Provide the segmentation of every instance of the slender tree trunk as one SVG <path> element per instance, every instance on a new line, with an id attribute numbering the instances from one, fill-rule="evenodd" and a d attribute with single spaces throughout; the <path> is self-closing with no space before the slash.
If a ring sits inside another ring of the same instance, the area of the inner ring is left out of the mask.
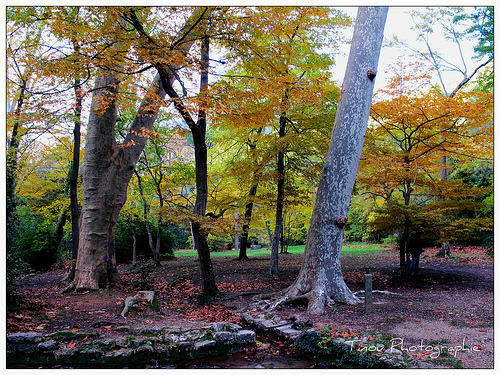
<path id="1" fill-rule="evenodd" d="M 24 101 L 27 82 L 25 78 L 21 82 L 20 90 L 14 115 L 17 117 L 13 125 L 11 136 L 7 149 L 6 166 L 6 222 L 7 229 L 6 237 L 7 251 L 13 248 L 13 240 L 17 233 L 17 224 L 16 213 L 17 201 L 15 192 L 17 179 L 17 155 L 21 136 L 19 130 L 21 123 L 19 119 Z"/>
<path id="2" fill-rule="evenodd" d="M 201 223 L 203 222 L 206 212 L 208 194 L 207 171 L 206 119 L 207 114 L 206 99 L 208 88 L 209 46 L 209 39 L 207 35 L 202 39 L 201 46 L 201 59 L 200 66 L 201 70 L 200 81 L 200 102 L 197 123 L 193 120 L 188 110 L 171 85 L 166 81 L 168 95 L 172 98 L 175 107 L 186 122 L 190 129 L 193 137 L 195 156 L 196 199 L 193 212 L 199 217 L 198 221 L 191 222 L 191 227 L 193 238 L 193 244 L 196 248 L 199 260 L 201 277 L 201 295 L 209 297 L 216 295 L 218 293 L 209 250 L 207 238 L 207 234 L 202 228 Z M 166 71 L 160 71 L 163 79 L 167 73 Z"/>
<path id="3" fill-rule="evenodd" d="M 76 100 L 74 117 L 75 116 L 73 135 L 74 140 L 73 145 L 73 158 L 70 179 L 70 202 L 72 231 L 72 258 L 70 268 L 65 280 L 70 281 L 74 279 L 76 263 L 78 255 L 79 235 L 80 227 L 79 223 L 80 217 L 78 198 L 78 181 L 80 158 L 81 130 L 82 95 L 80 84 L 80 79 L 75 79 L 75 96 Z M 78 49 L 76 43 L 74 43 L 76 52 Z"/>
<path id="4" fill-rule="evenodd" d="M 278 153 L 277 168 L 278 179 L 276 209 L 275 230 L 272 238 L 271 251 L 271 258 L 269 272 L 272 276 L 279 273 L 278 256 L 280 241 L 283 225 L 283 215 L 284 193 L 285 174 L 284 163 L 285 151 L 282 144 Z M 279 136 L 280 140 L 284 138 L 286 133 L 286 118 L 284 114 L 282 114 L 279 121 L 280 125 Z M 285 100 L 287 99 L 287 95 L 285 95 Z"/>
<path id="5" fill-rule="evenodd" d="M 159 256 L 157 256 L 156 249 L 153 244 L 153 239 L 151 229 L 149 223 L 149 217 L 148 215 L 149 211 L 147 201 L 144 195 L 141 178 L 138 172 L 136 170 L 134 171 L 138 181 L 138 186 L 141 197 L 143 201 L 143 212 L 145 223 L 146 228 L 148 236 L 148 243 L 154 259 L 156 263 L 156 261 L 157 257 L 159 260 Z"/>
<path id="6" fill-rule="evenodd" d="M 245 207 L 244 224 L 242 228 L 242 232 L 240 244 L 239 255 L 238 260 L 249 260 L 248 255 L 247 257 L 248 238 L 250 223 L 252 215 L 254 201 L 257 191 L 258 186 L 255 182 L 252 186 L 250 190 L 247 203 Z"/>
<path id="7" fill-rule="evenodd" d="M 201 73 L 200 92 L 201 102 L 197 125 L 192 131 L 195 150 L 196 197 L 194 213 L 201 217 L 205 217 L 208 194 L 208 185 L 206 131 L 206 111 L 205 104 L 203 103 L 208 87 L 209 49 L 209 38 L 205 37 L 202 41 L 201 56 Z M 194 237 L 194 242 L 197 248 L 199 258 L 202 284 L 201 295 L 213 296 L 218 293 L 207 240 L 207 235 L 201 228 L 200 222 L 195 222 L 192 226 Z"/>
<path id="8" fill-rule="evenodd" d="M 237 207 L 236 205 L 235 214 L 235 251 L 239 251 L 240 245 L 239 231 L 239 227 L 238 218 L 239 220 L 238 205 Z M 237 205 L 237 203 L 235 204 Z"/>
<path id="9" fill-rule="evenodd" d="M 161 175 L 157 185 L 158 194 L 159 198 L 159 209 L 158 218 L 157 235 L 156 248 L 154 253 L 155 257 L 154 261 L 157 266 L 161 265 L 160 261 L 161 247 L 161 230 L 162 220 L 163 198 L 161 188 L 162 175 Z"/>
<path id="10" fill-rule="evenodd" d="M 374 81 L 383 37 L 383 33 L 388 7 L 362 7 L 358 10 L 347 68 L 344 80 L 329 149 L 319 183 L 302 265 L 298 278 L 289 288 L 273 296 L 275 300 L 269 308 L 274 308 L 280 304 L 295 300 L 307 300 L 309 313 L 323 313 L 326 305 L 335 301 L 352 304 L 361 302 L 348 288 L 343 279 L 340 260 L 344 228 L 347 221 L 347 214 L 364 140 L 374 86 Z"/>

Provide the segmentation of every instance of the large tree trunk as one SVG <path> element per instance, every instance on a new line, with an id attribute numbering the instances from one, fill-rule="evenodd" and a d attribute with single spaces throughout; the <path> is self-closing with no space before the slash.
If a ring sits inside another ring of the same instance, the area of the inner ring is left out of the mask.
<path id="1" fill-rule="evenodd" d="M 373 81 L 377 67 L 383 37 L 383 33 L 388 7 L 362 7 L 358 10 L 347 68 L 328 153 L 326 158 L 318 188 L 304 255 L 303 265 L 296 281 L 291 286 L 274 297 L 278 297 L 270 307 L 274 308 L 279 304 L 295 300 L 307 300 L 309 313 L 322 313 L 326 305 L 335 301 L 352 304 L 360 302 L 358 298 L 350 291 L 343 279 L 340 262 L 344 226 L 347 221 L 347 214 L 364 140 L 374 86 Z"/>
<path id="2" fill-rule="evenodd" d="M 97 79 L 92 100 L 84 162 L 83 193 L 79 248 L 74 280 L 66 289 L 97 289 L 112 280 L 118 280 L 114 247 L 115 231 L 119 213 L 127 198 L 127 188 L 139 157 L 147 141 L 147 137 L 141 136 L 144 130 L 150 131 L 157 117 L 159 109 L 166 94 L 163 81 L 168 78 L 170 85 L 175 79 L 172 73 L 165 78 L 158 73 L 139 108 L 124 142 L 125 147 L 116 144 L 114 130 L 116 119 L 116 96 L 118 91 L 119 79 L 115 74 L 103 71 Z M 181 46 L 182 53 L 186 53 L 192 46 L 201 29 L 202 23 L 198 22 L 204 11 L 196 11 L 181 31 L 180 35 L 184 42 Z M 123 47 L 120 52 L 124 53 L 127 49 Z"/>

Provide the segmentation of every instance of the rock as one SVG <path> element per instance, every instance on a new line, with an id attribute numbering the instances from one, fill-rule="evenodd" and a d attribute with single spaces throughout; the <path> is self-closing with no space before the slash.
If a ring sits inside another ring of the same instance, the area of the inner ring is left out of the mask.
<path id="1" fill-rule="evenodd" d="M 298 319 L 294 321 L 292 325 L 292 328 L 296 330 L 304 330 L 304 329 L 312 327 L 313 325 L 312 321 L 309 319 Z"/>
<path id="2" fill-rule="evenodd" d="M 123 325 L 125 326 L 118 326 L 113 328 L 113 331 L 118 332 L 123 332 L 125 333 L 130 331 L 131 329 L 131 327 L 129 326 Z"/>
<path id="3" fill-rule="evenodd" d="M 214 340 L 206 340 L 199 342 L 195 343 L 195 349 L 197 350 L 201 350 L 207 348 L 216 346 L 217 342 Z"/>
<path id="4" fill-rule="evenodd" d="M 212 328 L 213 328 L 215 332 L 220 332 L 224 331 L 235 332 L 243 328 L 239 325 L 234 323 L 227 322 L 221 321 L 223 322 L 219 322 L 213 323 Z"/>
<path id="5" fill-rule="evenodd" d="M 101 345 L 108 347 L 113 348 L 116 346 L 116 340 L 112 339 L 107 339 L 103 341 L 102 340 Z"/>
<path id="6" fill-rule="evenodd" d="M 386 353 L 398 355 L 402 355 L 403 354 L 402 351 L 399 350 L 395 348 L 392 347 L 385 350 L 385 354 Z"/>
<path id="7" fill-rule="evenodd" d="M 132 347 L 136 347 L 136 348 L 146 343 L 146 341 L 142 339 L 134 339 L 136 340 L 132 340 L 130 343 Z"/>
<path id="8" fill-rule="evenodd" d="M 294 329 L 290 326 L 286 326 L 282 327 L 278 327 L 277 330 L 282 336 L 295 340 L 296 338 L 302 334 L 302 331 Z"/>
<path id="9" fill-rule="evenodd" d="M 236 343 L 242 344 L 246 344 L 255 343 L 256 337 L 255 333 L 254 331 L 246 330 L 242 330 L 235 333 L 235 339 Z"/>
<path id="10" fill-rule="evenodd" d="M 141 326 L 133 329 L 133 334 L 138 334 L 136 335 L 145 334 L 149 334 L 154 335 L 158 334 L 161 330 L 161 328 L 157 326 L 151 326 L 153 327 L 145 326 Z"/>
<path id="11" fill-rule="evenodd" d="M 127 358 L 132 356 L 135 352 L 135 350 L 134 349 L 122 348 L 121 349 L 112 351 L 106 354 L 105 357 L 110 358 L 116 358 L 120 357 Z"/>
<path id="12" fill-rule="evenodd" d="M 39 342 L 43 339 L 43 335 L 42 333 L 34 332 L 24 332 L 20 333 L 15 333 L 7 335 L 7 341 L 9 342 L 16 343 L 35 342 Z"/>
<path id="13" fill-rule="evenodd" d="M 57 342 L 53 340 L 49 340 L 49 341 L 42 342 L 37 345 L 37 349 L 41 351 L 47 351 L 51 350 L 56 349 L 57 345 Z"/>
<path id="14" fill-rule="evenodd" d="M 225 344 L 231 344 L 234 342 L 235 338 L 235 334 L 231 332 L 225 331 L 221 331 L 223 332 L 216 332 L 214 336 L 214 339 L 217 341 L 223 342 Z"/>
<path id="15" fill-rule="evenodd" d="M 241 317 L 242 321 L 248 324 L 252 324 L 254 323 L 254 319 L 252 315 L 249 313 L 243 313 Z"/>
<path id="16" fill-rule="evenodd" d="M 190 350 L 193 346 L 193 344 L 192 342 L 182 341 L 183 342 L 179 342 L 179 348 L 186 350 Z"/>
<path id="17" fill-rule="evenodd" d="M 152 345 L 148 344 L 145 344 L 136 349 L 135 353 L 154 353 L 154 349 Z"/>

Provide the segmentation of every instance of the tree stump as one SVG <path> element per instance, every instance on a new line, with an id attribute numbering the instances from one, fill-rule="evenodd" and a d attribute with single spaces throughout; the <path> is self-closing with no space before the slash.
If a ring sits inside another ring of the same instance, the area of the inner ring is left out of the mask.
<path id="1" fill-rule="evenodd" d="M 131 296 L 126 298 L 125 303 L 125 305 L 121 313 L 121 316 L 125 318 L 125 314 L 127 314 L 130 308 L 137 304 L 137 303 L 145 301 L 151 303 L 153 302 L 154 298 L 154 291 L 139 291 L 135 296 Z"/>

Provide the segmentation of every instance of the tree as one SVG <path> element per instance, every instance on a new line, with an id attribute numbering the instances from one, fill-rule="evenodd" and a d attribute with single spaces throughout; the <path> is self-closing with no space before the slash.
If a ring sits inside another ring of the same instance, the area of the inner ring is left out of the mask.
<path id="1" fill-rule="evenodd" d="M 221 106 L 221 113 L 217 118 L 224 118 L 243 135 L 240 139 L 253 151 L 257 146 L 265 156 L 263 159 L 274 158 L 272 170 L 270 165 L 254 164 L 251 176 L 246 178 L 251 183 L 243 196 L 247 196 L 245 219 L 243 233 L 243 245 L 245 245 L 253 204 L 258 187 L 267 176 L 271 176 L 276 190 L 273 203 L 275 214 L 270 267 L 269 272 L 273 274 L 279 273 L 278 254 L 283 226 L 283 213 L 286 200 L 287 182 L 287 173 L 293 173 L 286 163 L 290 153 L 297 153 L 299 138 L 304 139 L 323 127 L 318 123 L 301 127 L 305 123 L 303 119 L 308 115 L 318 116 L 312 108 L 323 105 L 326 94 L 330 88 L 328 82 L 328 70 L 333 61 L 329 55 L 318 52 L 325 43 L 326 29 L 330 36 L 335 34 L 335 29 L 351 23 L 340 12 L 321 7 L 265 7 L 252 10 L 245 10 L 246 17 L 242 19 L 237 32 L 243 32 L 243 38 L 230 41 L 227 46 L 231 56 L 236 54 L 238 65 L 227 74 L 228 78 L 219 85 L 224 98 L 230 94 L 243 98 L 237 107 L 233 102 Z M 329 41 L 333 47 L 337 41 L 335 37 L 330 37 Z M 241 256 L 244 260 L 246 246 L 241 246 Z"/>
<path id="2" fill-rule="evenodd" d="M 92 99 L 85 150 L 83 188 L 82 217 L 78 258 L 73 281 L 67 289 L 97 289 L 110 281 L 117 280 L 116 261 L 114 250 L 114 234 L 119 213 L 127 197 L 127 188 L 138 159 L 144 147 L 166 93 L 165 80 L 175 81 L 176 62 L 182 65 L 184 56 L 195 42 L 204 24 L 199 20 L 207 14 L 207 9 L 201 8 L 195 10 L 178 35 L 170 44 L 161 49 L 151 46 L 144 51 L 144 44 L 139 43 L 139 53 L 149 53 L 155 57 L 154 65 L 157 70 L 170 71 L 168 75 L 157 74 L 140 105 L 129 131 L 122 145 L 116 144 L 114 128 L 117 120 L 118 90 L 121 80 L 119 72 L 123 70 L 130 44 L 134 41 L 131 33 L 126 32 L 125 21 L 130 13 L 118 11 L 109 13 L 107 32 L 113 44 L 108 51 L 112 56 L 109 63 L 101 67 L 96 81 Z"/>
<path id="3" fill-rule="evenodd" d="M 329 148 L 318 187 L 305 250 L 303 263 L 298 277 L 294 283 L 276 296 L 271 308 L 283 303 L 298 300 L 307 300 L 309 313 L 322 313 L 326 305 L 335 301 L 352 304 L 358 303 L 359 299 L 350 291 L 343 279 L 340 264 L 340 257 L 344 226 L 347 221 L 347 213 L 362 149 L 370 107 L 379 55 L 382 43 L 384 26 L 388 11 L 388 7 L 360 7 L 358 12 L 347 66 Z"/>
<path id="4" fill-rule="evenodd" d="M 433 90 L 425 91 L 429 78 L 421 69 L 421 65 L 398 63 L 396 67 L 396 74 L 383 94 L 388 94 L 393 98 L 377 102 L 372 106 L 371 115 L 373 121 L 367 134 L 358 181 L 361 188 L 371 195 L 382 199 L 383 208 L 376 210 L 379 214 L 371 224 L 379 229 L 401 230 L 400 255 L 400 267 L 402 278 L 406 279 L 410 259 L 408 249 L 411 244 L 412 233 L 421 232 L 428 237 L 441 232 L 445 234 L 443 240 L 447 241 L 451 224 L 448 215 L 457 210 L 479 191 L 442 177 L 442 154 L 457 164 L 472 159 L 491 157 L 492 122 L 492 98 L 490 94 L 457 92 L 453 97 L 447 97 Z M 399 199 L 394 196 L 401 192 Z"/>

